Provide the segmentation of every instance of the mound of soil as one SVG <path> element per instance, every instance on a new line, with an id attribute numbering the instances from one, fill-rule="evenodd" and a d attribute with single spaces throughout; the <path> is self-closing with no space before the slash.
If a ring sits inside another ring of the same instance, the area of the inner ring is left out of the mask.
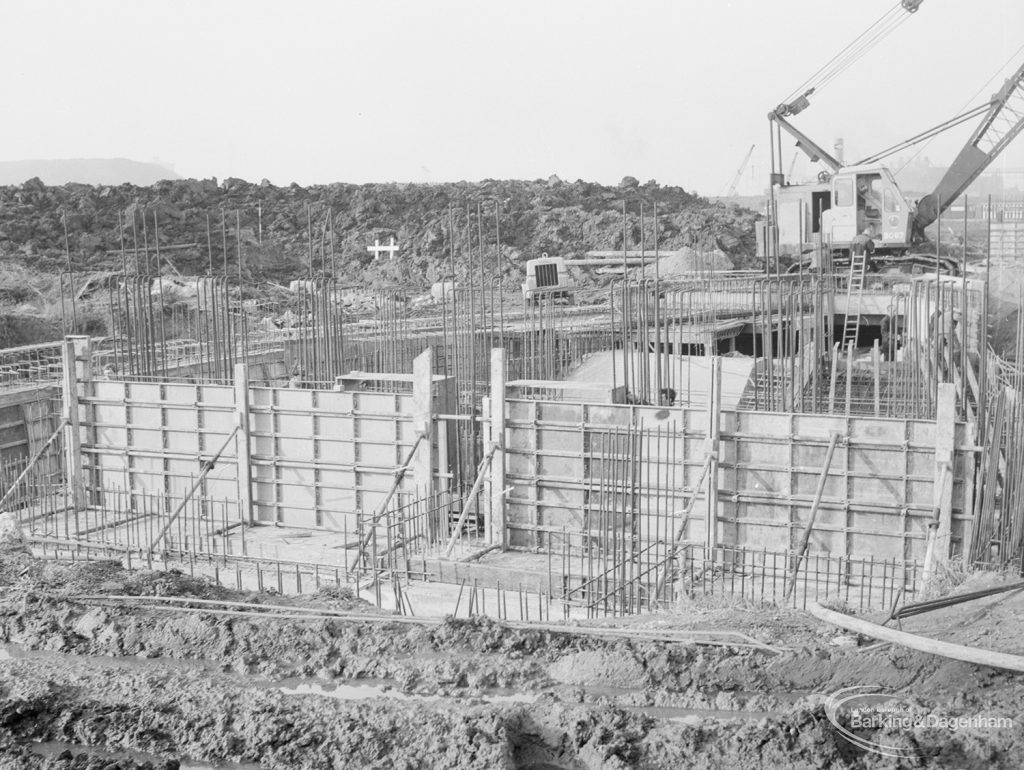
<path id="1" fill-rule="evenodd" d="M 56 341 L 62 339 L 62 334 L 59 320 L 44 319 L 33 316 L 0 313 L 0 349 Z"/>
<path id="2" fill-rule="evenodd" d="M 574 631 L 507 627 L 489 619 L 402 622 L 352 599 L 344 590 L 301 599 L 236 592 L 179 573 L 127 572 L 114 562 L 66 564 L 36 560 L 12 544 L 0 560 L 0 730 L 1 767 L 157 767 L 168 761 L 249 763 L 248 768 L 545 768 L 580 769 L 645 768 L 876 767 L 879 757 L 848 744 L 825 715 L 825 697 L 843 686 L 878 684 L 899 691 L 922 708 L 957 714 L 1019 714 L 1024 706 L 1024 691 L 1014 675 L 891 647 L 833 646 L 834 630 L 793 611 L 736 609 L 620 620 L 642 628 L 733 628 L 784 648 L 778 653 L 752 648 L 602 638 Z M 989 732 L 919 730 L 875 737 L 900 743 L 922 757 L 890 766 L 1020 767 L 1024 753 L 1015 731 Z M 210 613 L 194 602 L 174 610 L 155 605 L 155 595 L 361 611 L 363 620 L 317 617 L 306 620 Z M 84 598 L 105 595 L 138 596 L 133 602 Z M 43 757 L 39 746 L 72 747 Z M 364 696 L 340 695 L 362 684 Z M 111 765 L 110 751 L 128 752 Z"/>

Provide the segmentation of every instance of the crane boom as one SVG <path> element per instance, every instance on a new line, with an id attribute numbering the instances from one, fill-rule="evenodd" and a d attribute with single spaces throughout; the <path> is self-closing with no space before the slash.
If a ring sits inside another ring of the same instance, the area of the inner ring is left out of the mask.
<path id="1" fill-rule="evenodd" d="M 745 170 L 756 145 L 752 144 L 743 159 L 729 187 L 725 197 L 732 197 L 736 192 L 739 183 Z"/>
<path id="2" fill-rule="evenodd" d="M 915 235 L 923 236 L 923 230 L 951 205 L 980 175 L 1024 128 L 1024 62 L 992 98 L 988 112 L 947 171 L 933 192 L 921 199 L 914 220 Z"/>
<path id="3" fill-rule="evenodd" d="M 834 174 L 844 165 L 833 156 L 785 119 L 778 109 L 768 114 L 769 119 L 775 122 L 796 139 L 796 147 L 803 151 L 813 162 L 821 162 L 828 166 Z"/>

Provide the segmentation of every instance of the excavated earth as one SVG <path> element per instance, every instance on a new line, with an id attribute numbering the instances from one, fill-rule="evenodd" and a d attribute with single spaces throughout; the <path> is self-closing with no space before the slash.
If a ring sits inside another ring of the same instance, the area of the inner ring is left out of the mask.
<path id="1" fill-rule="evenodd" d="M 637 629 L 735 629 L 777 649 L 607 638 L 564 631 L 513 628 L 485 619 L 419 623 L 391 618 L 335 589 L 304 599 L 234 591 L 174 572 L 128 572 L 115 562 L 69 563 L 37 559 L 14 545 L 0 549 L 0 768 L 532 768 L 536 770 L 638 768 L 713 768 L 1022 767 L 1024 754 L 1024 681 L 1020 676 L 848 637 L 800 613 L 770 609 L 701 610 L 631 619 Z M 883 727 L 872 739 L 903 748 L 903 759 L 866 752 L 848 743 L 825 716 L 826 695 L 854 685 L 880 685 L 899 691 L 919 707 L 956 715 L 995 714 L 1014 719 L 1013 729 L 947 730 L 925 727 L 899 732 Z M 357 618 L 286 619 L 183 609 L 139 607 L 149 596 L 185 597 L 343 611 Z M 139 596 L 138 602 L 87 598 L 107 595 Z"/>

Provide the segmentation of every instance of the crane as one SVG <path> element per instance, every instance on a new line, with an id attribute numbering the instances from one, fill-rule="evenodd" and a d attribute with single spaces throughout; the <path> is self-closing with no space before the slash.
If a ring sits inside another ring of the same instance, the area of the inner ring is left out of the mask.
<path id="1" fill-rule="evenodd" d="M 988 102 L 988 109 L 982 120 L 932 193 L 928 194 L 918 202 L 914 216 L 912 239 L 916 242 L 924 241 L 924 228 L 937 219 L 981 174 L 1024 128 L 1024 62 Z"/>
<path id="2" fill-rule="evenodd" d="M 743 159 L 724 197 L 731 197 L 735 195 L 739 183 L 750 159 L 756 145 L 752 144 Z"/>
<path id="3" fill-rule="evenodd" d="M 808 252 L 807 243 L 817 237 L 831 245 L 834 258 L 848 259 L 853 239 L 861 232 L 870 231 L 876 247 L 876 262 L 914 261 L 907 253 L 926 240 L 924 231 L 967 189 L 1024 128 L 1024 64 L 1022 64 L 987 102 L 890 148 L 848 166 L 806 136 L 787 119 L 809 107 L 809 98 L 820 84 L 800 91 L 768 114 L 777 134 L 783 129 L 796 139 L 797 148 L 828 169 L 820 173 L 816 184 L 786 185 L 781 172 L 772 176 L 778 256 L 800 256 Z M 890 169 L 882 161 L 896 152 L 979 116 L 983 119 L 934 190 L 917 201 L 909 200 L 898 186 Z M 923 0 L 900 6 L 909 13 L 915 12 Z M 954 272 L 957 266 L 950 264 L 946 268 Z"/>
<path id="4" fill-rule="evenodd" d="M 789 181 L 792 177 L 793 173 L 799 154 L 798 152 L 794 152 L 789 166 L 787 171 L 786 178 Z"/>

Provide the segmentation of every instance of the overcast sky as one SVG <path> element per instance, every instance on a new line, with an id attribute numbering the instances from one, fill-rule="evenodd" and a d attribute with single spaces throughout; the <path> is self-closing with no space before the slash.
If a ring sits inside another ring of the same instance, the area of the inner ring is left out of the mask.
<path id="1" fill-rule="evenodd" d="M 641 0 L 634 2 L 535 0 L 366 0 L 355 2 L 241 0 L 153 2 L 138 0 L 3 0 L 0 160 L 105 157 L 159 160 L 188 177 L 270 179 L 274 184 L 383 181 L 438 181 L 548 177 L 616 183 L 626 174 L 713 195 L 724 192 L 752 142 L 758 144 L 739 191 L 759 191 L 767 172 L 767 112 L 893 6 L 896 0 Z M 811 107 L 793 121 L 826 148 L 841 134 L 850 161 L 915 134 L 986 98 L 1024 58 L 1022 49 L 997 80 L 988 81 L 1024 43 L 1024 0 L 926 0 L 919 11 L 813 98 Z M 970 128 L 921 152 L 935 165 L 947 165 Z M 1024 168 L 1023 136 L 1002 163 Z"/>

